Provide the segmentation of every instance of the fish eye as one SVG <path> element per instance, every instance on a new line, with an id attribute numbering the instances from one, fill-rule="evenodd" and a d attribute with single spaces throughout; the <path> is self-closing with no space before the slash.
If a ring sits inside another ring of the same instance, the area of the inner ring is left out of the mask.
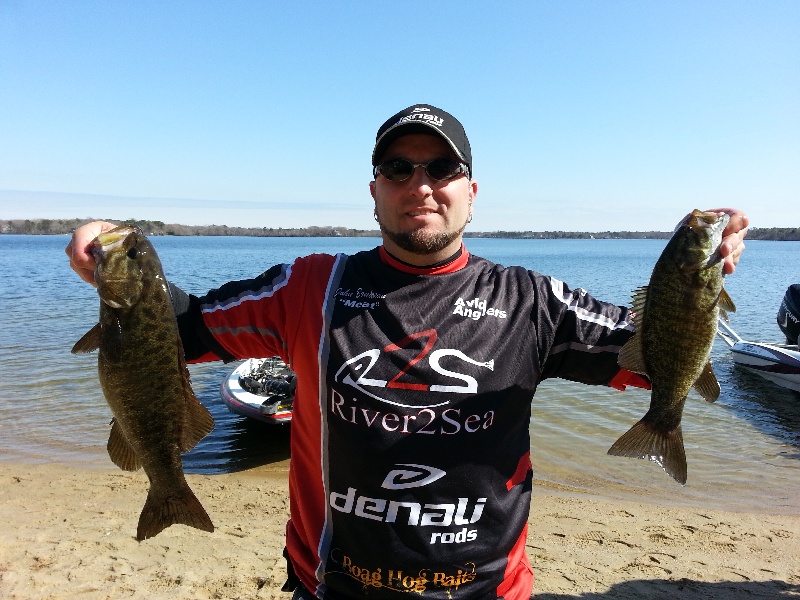
<path id="1" fill-rule="evenodd" d="M 135 259 L 140 253 L 139 249 L 136 247 L 132 247 L 132 248 L 128 250 L 127 255 L 130 259 Z"/>

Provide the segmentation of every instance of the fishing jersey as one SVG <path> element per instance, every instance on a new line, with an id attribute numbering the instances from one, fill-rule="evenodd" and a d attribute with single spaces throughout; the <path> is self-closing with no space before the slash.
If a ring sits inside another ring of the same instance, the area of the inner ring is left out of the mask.
<path id="1" fill-rule="evenodd" d="M 618 350 L 633 333 L 627 309 L 598 301 L 584 291 L 520 267 L 504 267 L 465 252 L 442 268 L 420 269 L 398 262 L 381 247 L 352 255 L 312 255 L 272 268 L 254 279 L 229 283 L 194 301 L 203 320 L 198 334 L 182 328 L 187 357 L 194 361 L 279 355 L 298 375 L 291 428 L 290 505 L 286 550 L 301 584 L 321 598 L 335 600 L 356 597 L 398 599 L 400 593 L 414 592 L 424 599 L 529 598 L 534 580 L 525 550 L 532 479 L 529 430 L 532 398 L 538 384 L 550 376 L 622 388 L 629 374 L 617 367 Z"/>

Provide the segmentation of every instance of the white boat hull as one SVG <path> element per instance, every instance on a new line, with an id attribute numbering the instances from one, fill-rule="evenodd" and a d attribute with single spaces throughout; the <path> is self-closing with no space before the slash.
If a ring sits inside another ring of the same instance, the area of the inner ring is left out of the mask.
<path id="1" fill-rule="evenodd" d="M 776 384 L 789 389 L 800 391 L 800 353 L 795 346 L 776 345 L 757 342 L 751 342 L 742 340 L 735 343 L 731 346 L 734 362 L 744 368 Z"/>
<path id="2" fill-rule="evenodd" d="M 264 411 L 265 403 L 269 399 L 262 395 L 252 393 L 242 387 L 240 377 L 250 374 L 265 361 L 272 359 L 256 358 L 246 360 L 231 371 L 222 383 L 220 393 L 222 401 L 232 412 L 271 424 L 286 424 L 290 422 L 292 417 L 292 402 L 281 403 L 276 406 L 272 405 L 269 411 Z"/>

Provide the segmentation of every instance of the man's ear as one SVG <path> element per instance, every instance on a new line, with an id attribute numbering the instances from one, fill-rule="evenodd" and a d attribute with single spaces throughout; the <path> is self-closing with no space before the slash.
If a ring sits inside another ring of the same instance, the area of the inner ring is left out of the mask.
<path id="1" fill-rule="evenodd" d="M 478 184 L 476 181 L 472 180 L 468 183 L 470 184 L 470 188 L 469 199 L 471 205 L 473 203 L 478 192 Z"/>

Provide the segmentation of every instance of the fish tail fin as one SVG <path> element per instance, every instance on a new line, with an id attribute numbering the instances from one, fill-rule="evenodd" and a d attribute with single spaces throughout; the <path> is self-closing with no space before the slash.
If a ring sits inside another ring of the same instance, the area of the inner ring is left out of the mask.
<path id="1" fill-rule="evenodd" d="M 619 438 L 611 447 L 607 453 L 611 455 L 645 459 L 650 459 L 658 464 L 672 477 L 682 485 L 686 484 L 687 476 L 687 464 L 681 428 L 680 424 L 670 430 L 656 427 L 646 416 Z"/>
<path id="2" fill-rule="evenodd" d="M 205 509 L 187 484 L 175 494 L 165 495 L 157 493 L 151 485 L 147 499 L 141 513 L 137 530 L 137 540 L 141 541 L 148 538 L 153 537 L 169 526 L 175 524 L 184 524 L 208 532 L 214 532 L 214 526 Z"/>

